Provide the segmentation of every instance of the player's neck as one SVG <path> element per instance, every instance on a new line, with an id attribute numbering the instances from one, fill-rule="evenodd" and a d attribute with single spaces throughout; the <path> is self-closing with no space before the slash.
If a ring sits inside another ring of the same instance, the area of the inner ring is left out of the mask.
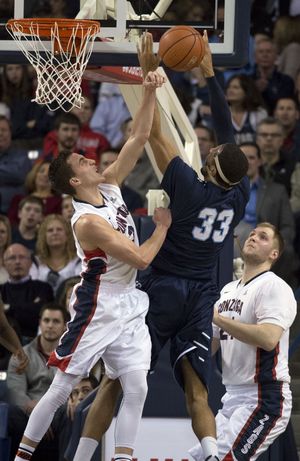
<path id="1" fill-rule="evenodd" d="M 103 198 L 97 185 L 92 187 L 87 189 L 88 188 L 82 189 L 78 189 L 75 198 L 76 199 L 80 201 L 86 202 L 92 205 L 96 206 L 100 206 L 104 204 L 103 199 Z"/>
<path id="2" fill-rule="evenodd" d="M 243 284 L 247 283 L 250 280 L 254 278 L 258 275 L 262 273 L 270 270 L 270 264 L 267 262 L 265 262 L 258 265 L 258 264 L 245 263 L 243 271 L 242 279 L 241 279 Z"/>

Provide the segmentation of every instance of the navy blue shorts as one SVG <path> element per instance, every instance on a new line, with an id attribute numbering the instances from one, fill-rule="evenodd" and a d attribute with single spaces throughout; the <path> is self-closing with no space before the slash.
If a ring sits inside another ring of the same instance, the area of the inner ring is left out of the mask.
<path id="1" fill-rule="evenodd" d="M 150 307 L 146 318 L 152 341 L 152 350 L 151 371 L 154 368 L 161 350 L 170 338 L 170 358 L 176 380 L 184 388 L 183 378 L 179 364 L 181 358 L 186 355 L 195 371 L 203 383 L 208 386 L 211 358 L 212 322 L 214 305 L 219 297 L 219 293 L 215 284 L 211 282 L 200 282 L 169 275 L 153 270 L 144 277 L 140 278 L 141 289 L 147 292 L 150 299 Z"/>

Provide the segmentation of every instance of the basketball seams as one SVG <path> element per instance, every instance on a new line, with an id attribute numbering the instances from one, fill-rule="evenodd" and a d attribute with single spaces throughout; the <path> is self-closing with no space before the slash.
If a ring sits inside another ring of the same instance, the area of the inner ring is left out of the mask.
<path id="1" fill-rule="evenodd" d="M 176 45 L 179 41 L 183 41 L 187 38 L 194 36 L 194 41 L 191 45 L 189 50 L 187 51 L 186 55 L 175 64 L 172 64 L 172 68 L 175 70 L 178 65 L 187 59 L 189 55 L 192 51 L 195 45 L 196 41 L 196 36 L 195 34 L 191 34 L 181 39 L 176 42 L 166 51 L 164 55 L 165 59 L 167 59 L 167 54 L 171 48 Z"/>

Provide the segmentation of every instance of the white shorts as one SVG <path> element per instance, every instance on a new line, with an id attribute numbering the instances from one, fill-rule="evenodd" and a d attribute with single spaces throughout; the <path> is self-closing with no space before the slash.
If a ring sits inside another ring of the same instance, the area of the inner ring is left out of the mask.
<path id="1" fill-rule="evenodd" d="M 102 357 L 105 364 L 107 376 L 113 380 L 126 373 L 141 369 L 148 370 L 150 366 L 151 352 L 151 342 L 148 328 L 145 323 L 145 318 L 149 305 L 149 300 L 147 294 L 133 287 L 119 289 L 108 284 L 100 286 L 93 298 L 94 287 L 85 288 L 84 284 L 78 286 L 73 294 L 75 300 L 73 304 L 74 314 L 55 352 L 51 354 L 48 364 L 59 367 L 64 372 L 75 375 L 86 376 L 95 363 Z M 93 299 L 95 303 L 93 307 Z"/>
<path id="2" fill-rule="evenodd" d="M 218 452 L 220 461 L 226 460 L 227 461 L 254 461 L 264 452 L 265 452 L 278 436 L 285 431 L 290 417 L 292 405 L 292 398 L 290 389 L 288 383 L 273 383 L 261 386 L 257 385 L 241 386 L 235 386 L 227 390 L 222 399 L 223 406 L 219 411 L 216 417 Z M 204 461 L 201 445 L 199 444 L 188 451 L 196 461 Z"/>

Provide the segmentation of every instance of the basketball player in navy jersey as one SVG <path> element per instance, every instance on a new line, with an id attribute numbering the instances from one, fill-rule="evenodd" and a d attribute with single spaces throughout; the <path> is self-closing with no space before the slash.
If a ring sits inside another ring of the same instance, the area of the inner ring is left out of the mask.
<path id="1" fill-rule="evenodd" d="M 221 346 L 222 358 L 222 379 L 227 391 L 222 400 L 223 404 L 216 417 L 219 454 L 220 460 L 255 461 L 274 441 L 286 428 L 291 415 L 292 401 L 288 363 L 289 337 L 289 329 L 296 316 L 297 306 L 293 291 L 287 283 L 271 271 L 272 266 L 282 253 L 284 245 L 282 236 L 272 224 L 260 223 L 251 232 L 243 247 L 242 255 L 245 262 L 241 279 L 228 283 L 222 290 L 220 298 L 215 306 L 212 350 L 215 351 Z M 196 461 L 205 460 L 200 443 L 189 451 Z"/>
<path id="2" fill-rule="evenodd" d="M 150 142 L 158 167 L 163 174 L 162 187 L 170 197 L 170 207 L 172 215 L 172 224 L 168 231 L 166 239 L 161 249 L 151 265 L 151 273 L 142 281 L 142 289 L 149 294 L 150 304 L 147 320 L 152 342 L 152 358 L 151 369 L 155 366 L 160 351 L 168 340 L 171 339 L 171 361 L 175 376 L 185 393 L 187 408 L 192 420 L 192 427 L 201 444 L 205 460 L 215 461 L 219 459 L 216 439 L 215 418 L 208 404 L 208 385 L 211 357 L 213 307 L 220 294 L 216 282 L 216 270 L 217 260 L 227 238 L 231 236 L 234 228 L 243 217 L 246 204 L 249 198 L 249 182 L 246 176 L 248 163 L 244 154 L 235 143 L 230 113 L 225 97 L 214 75 L 211 54 L 205 32 L 206 54 L 200 66 L 206 79 L 211 98 L 211 107 L 214 126 L 219 144 L 216 148 L 212 148 L 202 169 L 204 180 L 200 179 L 194 170 L 181 159 L 171 141 L 165 138 L 161 130 L 159 112 L 156 107 L 150 138 Z M 83 460 L 84 448 L 84 440 L 93 439 L 99 440 L 109 424 L 112 416 L 108 411 L 114 408 L 112 395 L 118 391 L 118 383 L 108 383 L 102 390 L 92 405 L 74 461 Z M 159 59 L 152 53 L 152 34 L 146 34 L 139 58 L 145 76 L 149 70 L 157 69 Z"/>
<path id="3" fill-rule="evenodd" d="M 133 130 L 115 162 L 103 172 L 99 172 L 94 160 L 88 159 L 77 153 L 63 152 L 50 164 L 49 175 L 53 188 L 62 193 L 72 195 L 74 211 L 71 221 L 77 252 L 82 262 L 81 281 L 74 287 L 70 301 L 70 310 L 73 314 L 67 330 L 61 338 L 58 347 L 50 356 L 47 366 L 56 366 L 58 370 L 50 387 L 31 414 L 15 459 L 17 461 L 30 460 L 36 447 L 46 432 L 58 407 L 66 401 L 74 386 L 80 381 L 82 376 L 87 376 L 94 364 L 102 357 L 107 375 L 112 379 L 119 379 L 123 390 L 123 401 L 119 412 L 115 435 L 115 460 L 124 461 L 131 459 L 147 390 L 147 373 L 149 369 L 151 356 L 151 341 L 145 318 L 149 303 L 148 296 L 135 285 L 137 270 L 147 267 L 161 247 L 171 222 L 170 209 L 155 209 L 154 219 L 156 226 L 150 238 L 139 247 L 134 222 L 124 202 L 119 187 L 136 163 L 150 134 L 155 104 L 155 90 L 164 83 L 165 78 L 155 71 L 148 73 L 143 82 L 144 90 L 143 100 L 133 122 Z M 95 444 L 86 448 L 87 453 L 95 448 Z"/>

